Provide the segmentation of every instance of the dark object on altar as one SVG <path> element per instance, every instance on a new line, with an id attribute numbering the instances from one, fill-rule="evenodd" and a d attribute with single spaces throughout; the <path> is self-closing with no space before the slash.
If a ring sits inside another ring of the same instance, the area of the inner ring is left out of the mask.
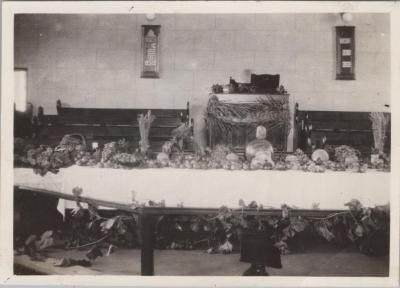
<path id="1" fill-rule="evenodd" d="M 233 92 L 234 93 L 238 92 L 238 86 L 239 82 L 238 84 L 231 76 L 230 79 L 229 84 L 231 88 L 231 89 Z"/>
<path id="2" fill-rule="evenodd" d="M 212 92 L 215 93 L 223 93 L 223 86 L 219 84 L 215 84 L 213 85 L 212 86 Z"/>
<path id="3" fill-rule="evenodd" d="M 262 74 L 256 75 L 258 74 L 251 74 L 251 85 L 252 83 L 256 87 L 257 91 L 261 93 L 262 92 L 266 93 L 271 92 L 276 92 L 279 86 L 280 79 L 280 75 L 278 74 L 274 75 L 266 74 Z"/>
<path id="4" fill-rule="evenodd" d="M 229 84 L 225 85 L 216 84 L 212 85 L 211 89 L 213 93 L 218 94 L 224 93 L 235 94 L 279 94 L 286 95 L 287 93 L 283 85 L 280 85 L 280 74 L 273 75 L 267 74 L 251 74 L 251 83 L 240 83 L 231 77 L 229 79 Z"/>
<path id="5" fill-rule="evenodd" d="M 279 249 L 274 246 L 274 243 L 267 233 L 263 233 L 243 233 L 241 237 L 240 261 L 256 265 L 260 265 L 267 266 L 275 268 L 282 268 L 281 257 Z"/>

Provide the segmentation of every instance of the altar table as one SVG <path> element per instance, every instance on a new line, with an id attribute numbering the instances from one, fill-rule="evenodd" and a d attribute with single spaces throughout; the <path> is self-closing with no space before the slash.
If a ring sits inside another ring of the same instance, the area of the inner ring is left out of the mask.
<path id="1" fill-rule="evenodd" d="M 264 208 L 280 208 L 282 204 L 305 209 L 312 209 L 312 203 L 318 203 L 320 209 L 340 209 L 347 208 L 343 205 L 352 199 L 357 199 L 365 206 L 383 205 L 388 203 L 390 198 L 390 173 L 371 170 L 364 173 L 329 171 L 322 173 L 317 173 L 298 171 L 268 171 L 260 170 L 254 171 L 200 170 L 167 168 L 151 169 L 116 169 L 73 166 L 68 168 L 61 169 L 57 174 L 47 173 L 44 177 L 34 173 L 32 168 L 14 168 L 14 185 L 21 185 L 52 190 L 72 195 L 72 189 L 80 186 L 83 190 L 82 196 L 90 197 L 125 204 L 132 203 L 133 198 L 140 203 L 146 203 L 150 200 L 156 202 L 164 200 L 166 207 L 182 207 L 218 208 L 223 205 L 233 208 L 238 207 L 238 202 L 241 198 L 247 204 L 252 201 L 262 204 Z M 62 208 L 74 208 L 74 202 L 66 202 Z"/>

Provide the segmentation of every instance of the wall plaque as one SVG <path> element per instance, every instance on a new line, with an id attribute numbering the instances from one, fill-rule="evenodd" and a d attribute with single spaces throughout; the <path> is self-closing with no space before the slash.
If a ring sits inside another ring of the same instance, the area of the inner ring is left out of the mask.
<path id="1" fill-rule="evenodd" d="M 160 59 L 159 55 L 160 55 L 159 41 L 160 25 L 142 25 L 142 69 L 141 78 L 159 78 L 159 65 Z"/>
<path id="2" fill-rule="evenodd" d="M 355 27 L 353 26 L 336 26 L 336 51 L 337 49 L 336 58 L 336 80 L 355 80 L 355 45 L 354 41 L 355 39 L 354 35 Z"/>

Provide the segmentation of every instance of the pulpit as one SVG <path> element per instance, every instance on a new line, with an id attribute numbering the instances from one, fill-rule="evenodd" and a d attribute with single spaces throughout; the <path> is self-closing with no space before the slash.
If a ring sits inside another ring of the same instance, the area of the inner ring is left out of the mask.
<path id="1" fill-rule="evenodd" d="M 242 153 L 247 143 L 255 139 L 255 135 L 256 127 L 261 124 L 267 128 L 267 135 L 266 139 L 270 141 L 276 151 L 287 152 L 287 139 L 290 129 L 289 118 L 290 120 L 289 103 L 289 94 L 227 94 L 216 94 L 211 97 L 216 96 L 220 103 L 232 105 L 232 107 L 239 106 L 244 106 L 244 111 L 248 110 L 248 114 L 257 115 L 257 108 L 258 102 L 262 99 L 268 99 L 273 102 L 272 106 L 278 109 L 270 112 L 273 117 L 281 121 L 270 122 L 266 121 L 263 124 L 261 118 L 259 122 L 253 117 L 250 121 L 248 115 L 242 115 L 241 119 L 232 119 L 232 125 L 229 126 L 229 129 L 221 129 L 220 125 L 215 121 L 215 117 L 207 112 L 206 124 L 207 132 L 207 144 L 211 148 L 218 144 L 225 144 L 233 147 L 236 152 Z"/>

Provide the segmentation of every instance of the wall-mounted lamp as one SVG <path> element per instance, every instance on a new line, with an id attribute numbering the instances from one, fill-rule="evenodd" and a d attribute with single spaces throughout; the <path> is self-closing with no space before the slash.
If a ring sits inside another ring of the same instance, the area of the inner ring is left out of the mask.
<path id="1" fill-rule="evenodd" d="M 146 19 L 150 22 L 154 20 L 156 17 L 157 16 L 153 13 L 147 13 L 146 15 Z"/>
<path id="2" fill-rule="evenodd" d="M 345 13 L 340 13 L 341 18 L 344 22 L 348 23 L 352 21 L 353 17 L 351 13 L 347 13 L 347 12 Z"/>

